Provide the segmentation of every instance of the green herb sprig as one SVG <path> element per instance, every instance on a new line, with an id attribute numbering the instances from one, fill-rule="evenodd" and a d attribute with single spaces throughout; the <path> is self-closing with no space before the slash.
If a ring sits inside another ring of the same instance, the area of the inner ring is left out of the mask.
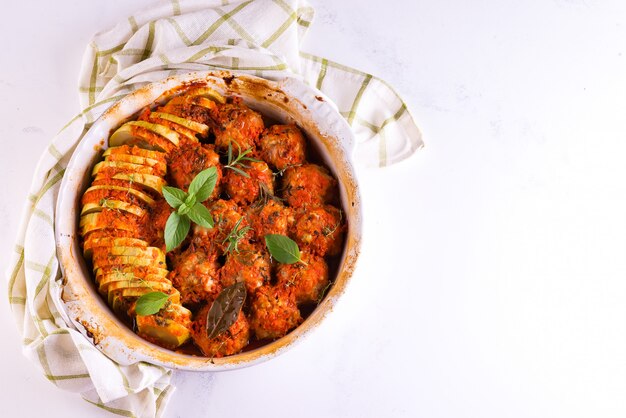
<path id="1" fill-rule="evenodd" d="M 200 172 L 192 181 L 187 192 L 174 187 L 166 186 L 162 188 L 163 196 L 170 206 L 175 209 L 169 217 L 166 223 L 164 238 L 165 236 L 166 251 L 170 251 L 178 247 L 186 237 L 189 231 L 192 222 L 200 226 L 207 228 L 212 228 L 214 223 L 211 215 L 209 211 L 202 203 L 209 198 L 215 187 L 217 180 L 217 171 L 215 167 L 210 167 Z"/>
<path id="2" fill-rule="evenodd" d="M 252 228 L 250 226 L 246 226 L 240 227 L 242 222 L 244 218 L 242 217 L 234 224 L 233 228 L 222 242 L 222 244 L 229 242 L 224 252 L 231 253 L 239 253 L 238 244 L 244 237 Z"/>
<path id="3" fill-rule="evenodd" d="M 281 263 L 288 264 L 293 264 L 299 262 L 307 266 L 307 263 L 302 260 L 299 248 L 296 242 L 284 235 L 278 234 L 267 234 L 265 237 L 265 243 L 272 257 Z"/>
<path id="4" fill-rule="evenodd" d="M 228 145 L 228 150 L 227 155 L 228 161 L 224 168 L 228 168 L 241 175 L 249 179 L 250 175 L 238 167 L 248 168 L 250 167 L 243 162 L 260 162 L 260 160 L 248 156 L 252 151 L 252 147 L 242 151 L 240 145 L 235 141 L 231 140 Z M 234 157 L 233 154 L 232 142 L 236 142 L 235 143 L 238 149 L 237 157 Z"/>

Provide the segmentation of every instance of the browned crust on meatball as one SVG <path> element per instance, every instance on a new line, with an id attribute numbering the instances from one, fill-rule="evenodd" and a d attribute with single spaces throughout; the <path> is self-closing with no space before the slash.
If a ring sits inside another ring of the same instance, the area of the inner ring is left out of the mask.
<path id="1" fill-rule="evenodd" d="M 295 295 L 289 288 L 278 285 L 276 286 L 263 286 L 257 289 L 251 305 L 250 324 L 255 334 L 258 339 L 274 339 L 282 337 L 302 322 L 302 318 L 296 303 Z"/>
<path id="2" fill-rule="evenodd" d="M 336 192 L 337 181 L 330 174 L 326 168 L 313 164 L 304 164 L 304 165 L 288 168 L 284 173 L 282 181 L 282 196 L 288 205 L 295 208 L 304 208 L 322 205 L 331 201 Z"/>
<path id="3" fill-rule="evenodd" d="M 301 258 L 302 262 L 291 264 L 279 264 L 276 270 L 276 277 L 279 285 L 292 288 L 295 295 L 296 301 L 299 304 L 314 302 L 318 302 L 322 299 L 323 293 L 329 284 L 328 273 L 328 266 L 323 257 L 317 256 L 306 251 L 301 251 Z"/>
<path id="4" fill-rule="evenodd" d="M 253 229 L 255 239 L 262 243 L 266 234 L 276 234 L 287 235 L 295 222 L 295 218 L 293 209 L 287 207 L 275 199 L 269 198 L 264 204 L 256 206 L 252 205 L 246 214 L 250 225 Z"/>
<path id="5" fill-rule="evenodd" d="M 206 204 L 212 215 L 214 223 L 213 228 L 204 228 L 197 225 L 194 225 L 192 242 L 198 245 L 209 247 L 216 249 L 219 254 L 223 254 L 227 251 L 229 243 L 227 239 L 236 226 L 239 231 L 248 226 L 248 222 L 241 210 L 232 200 L 224 200 L 220 199 L 210 204 Z M 252 236 L 252 230 L 248 230 L 239 243 L 246 243 Z"/>
<path id="6" fill-rule="evenodd" d="M 325 205 L 304 211 L 299 215 L 293 228 L 293 234 L 297 243 L 303 248 L 307 248 L 313 253 L 320 256 L 327 256 L 337 255 L 341 250 L 346 226 L 341 211 L 333 206 L 329 205 Z"/>
<path id="7" fill-rule="evenodd" d="M 263 160 L 278 170 L 283 170 L 288 167 L 303 164 L 305 161 L 305 148 L 306 150 L 305 140 L 299 128 L 295 124 L 289 125 L 272 125 L 263 132 L 259 142 L 260 154 Z"/>
<path id="8" fill-rule="evenodd" d="M 212 301 L 218 296 L 222 289 L 219 277 L 219 271 L 220 267 L 217 261 L 217 253 L 207 251 L 206 247 L 198 247 L 193 244 L 175 259 L 173 263 L 175 267 L 168 276 L 174 286 L 180 291 L 181 297 L 181 302 L 184 304 L 196 305 L 208 301 Z"/>
<path id="9" fill-rule="evenodd" d="M 217 112 L 213 115 L 214 120 L 214 124 L 215 143 L 218 148 L 226 149 L 230 143 L 235 150 L 239 147 L 242 151 L 249 148 L 255 148 L 260 135 L 264 129 L 264 123 L 260 114 L 248 108 L 239 98 L 234 98 L 231 103 L 228 103 L 218 106 Z"/>
<path id="10" fill-rule="evenodd" d="M 190 329 L 192 338 L 197 347 L 201 350 L 204 355 L 210 357 L 222 357 L 238 353 L 248 344 L 250 337 L 250 327 L 248 321 L 242 311 L 240 311 L 236 321 L 224 332 L 212 339 L 209 339 L 206 327 L 206 320 L 210 307 L 210 303 L 201 308 L 196 315 Z"/>
<path id="11" fill-rule="evenodd" d="M 190 184 L 197 174 L 206 169 L 212 167 L 216 167 L 217 175 L 217 179 L 216 186 L 209 198 L 214 199 L 218 197 L 221 191 L 220 186 L 222 175 L 222 170 L 218 155 L 214 150 L 214 145 L 195 143 L 177 148 L 169 154 L 169 168 L 168 179 L 170 184 L 185 191 L 187 191 Z"/>
<path id="12" fill-rule="evenodd" d="M 227 169 L 225 174 L 224 183 L 225 190 L 232 200 L 241 206 L 246 206 L 258 199 L 261 192 L 261 188 L 265 188 L 264 192 L 274 195 L 273 173 L 265 162 L 246 162 L 247 167 L 236 167 L 247 174 L 247 177 L 233 170 Z"/>

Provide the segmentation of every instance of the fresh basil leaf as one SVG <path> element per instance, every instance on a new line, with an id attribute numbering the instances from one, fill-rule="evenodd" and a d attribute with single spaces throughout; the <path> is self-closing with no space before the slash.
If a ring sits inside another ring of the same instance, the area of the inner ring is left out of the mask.
<path id="1" fill-rule="evenodd" d="M 286 236 L 278 234 L 267 234 L 265 238 L 266 245 L 272 257 L 278 261 L 285 264 L 292 264 L 301 261 L 301 255 L 297 244 L 292 240 Z"/>
<path id="2" fill-rule="evenodd" d="M 166 251 L 170 251 L 179 246 L 186 237 L 190 228 L 190 219 L 186 216 L 182 216 L 175 212 L 172 212 L 166 223 L 164 236 L 166 245 Z"/>
<path id="3" fill-rule="evenodd" d="M 194 223 L 205 228 L 212 228 L 214 223 L 210 212 L 203 204 L 199 203 L 195 203 L 187 215 Z"/>
<path id="4" fill-rule="evenodd" d="M 202 202 L 206 200 L 210 196 L 214 189 L 217 181 L 217 171 L 216 167 L 210 167 L 198 173 L 192 181 L 189 187 L 189 194 L 195 196 L 197 202 Z"/>
<path id="5" fill-rule="evenodd" d="M 194 206 L 197 201 L 196 196 L 193 194 L 189 194 L 185 200 L 184 203 L 190 208 Z"/>
<path id="6" fill-rule="evenodd" d="M 245 301 L 246 295 L 246 288 L 244 282 L 238 282 L 225 288 L 217 297 L 212 304 L 208 312 L 206 322 L 206 326 L 208 338 L 211 339 L 216 337 L 230 328 L 236 321 Z"/>
<path id="7" fill-rule="evenodd" d="M 187 215 L 191 208 L 187 203 L 184 203 L 178 208 L 177 213 L 182 216 L 185 215 Z"/>
<path id="8" fill-rule="evenodd" d="M 143 316 L 147 315 L 151 315 L 157 313 L 161 310 L 170 296 L 162 292 L 156 291 L 142 295 L 137 301 L 135 307 L 135 312 L 139 315 Z"/>
<path id="9" fill-rule="evenodd" d="M 163 186 L 162 190 L 163 192 L 163 196 L 169 205 L 175 209 L 178 209 L 179 206 L 183 204 L 188 194 L 179 189 L 175 187 L 167 186 Z"/>

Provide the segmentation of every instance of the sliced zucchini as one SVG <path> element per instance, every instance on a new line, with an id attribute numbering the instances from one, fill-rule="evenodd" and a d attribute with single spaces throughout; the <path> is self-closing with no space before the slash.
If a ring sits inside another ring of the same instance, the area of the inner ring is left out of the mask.
<path id="1" fill-rule="evenodd" d="M 159 175 L 158 169 L 148 165 L 130 163 L 121 161 L 112 161 L 106 160 L 100 162 L 94 166 L 94 168 L 92 171 L 92 176 L 95 176 L 99 173 L 108 170 L 119 172 L 121 171 L 124 172 L 146 174 L 155 175 Z"/>
<path id="2" fill-rule="evenodd" d="M 208 98 L 212 100 L 221 104 L 226 103 L 226 99 L 220 94 L 216 91 L 208 87 L 197 87 L 189 90 L 185 92 L 184 96 L 193 97 L 201 96 L 202 97 Z"/>
<path id="3" fill-rule="evenodd" d="M 116 153 L 105 156 L 105 161 L 110 162 L 122 162 L 146 166 L 153 168 L 156 172 L 155 174 L 163 176 L 167 171 L 167 166 L 165 162 L 158 159 L 128 154 Z"/>
<path id="4" fill-rule="evenodd" d="M 152 292 L 153 290 L 146 288 L 138 287 L 140 288 L 129 288 L 118 290 L 113 292 L 112 301 L 108 304 L 117 312 L 122 312 L 134 316 L 134 304 L 136 299 L 144 294 Z M 169 299 L 172 307 L 180 303 L 180 293 L 174 288 L 170 286 L 170 289 L 164 292 L 170 295 Z"/>
<path id="5" fill-rule="evenodd" d="M 94 266 L 94 273 L 97 279 L 101 276 L 112 273 L 132 273 L 140 276 L 147 275 L 157 275 L 167 277 L 169 271 L 164 268 L 156 266 L 131 266 L 104 266 L 98 267 Z"/>
<path id="6" fill-rule="evenodd" d="M 111 147 L 107 148 L 103 154 L 104 158 L 113 155 L 121 154 L 146 158 L 156 160 L 165 164 L 165 155 L 163 152 L 145 149 L 143 149 L 138 147 L 121 146 L 117 147 Z"/>
<path id="7" fill-rule="evenodd" d="M 135 183 L 140 185 L 148 189 L 153 192 L 158 194 L 162 194 L 162 187 L 167 185 L 167 182 L 161 177 L 148 174 L 142 174 L 134 173 L 130 174 L 126 173 L 119 173 L 112 176 L 111 178 L 116 180 L 120 180 L 127 181 L 131 183 Z M 97 175 L 94 180 L 103 180 L 107 177 L 100 177 L 100 175 Z"/>
<path id="8" fill-rule="evenodd" d="M 86 258 L 91 259 L 94 248 L 104 247 L 121 246 L 143 248 L 148 248 L 148 242 L 136 238 L 116 237 L 91 237 L 91 234 L 90 237 L 86 239 L 83 245 L 83 251 Z"/>
<path id="9" fill-rule="evenodd" d="M 136 321 L 138 334 L 146 339 L 166 348 L 173 349 L 178 347 L 186 342 L 190 337 L 189 327 L 190 325 L 191 312 L 180 305 L 172 304 L 168 310 L 177 310 L 174 318 L 167 310 L 165 313 L 160 312 L 154 315 L 142 316 L 137 314 Z"/>
<path id="10" fill-rule="evenodd" d="M 151 259 L 146 257 L 119 255 L 111 255 L 104 257 L 98 257 L 94 252 L 94 269 L 110 266 L 152 266 L 161 268 L 165 268 L 165 263 L 161 263 L 157 260 Z"/>
<path id="11" fill-rule="evenodd" d="M 149 121 L 157 124 L 165 126 L 175 131 L 186 138 L 190 141 L 194 142 L 198 142 L 198 138 L 196 136 L 196 132 L 178 123 L 173 122 L 167 119 L 162 118 L 158 116 L 159 112 L 152 112 L 148 117 Z"/>
<path id="12" fill-rule="evenodd" d="M 154 205 L 155 201 L 151 197 L 144 193 L 138 190 L 127 187 L 118 186 L 112 185 L 95 185 L 97 186 L 92 186 L 88 188 L 85 192 L 83 196 L 92 191 L 99 190 L 112 190 L 125 192 L 133 195 L 142 201 L 149 205 Z"/>
<path id="13" fill-rule="evenodd" d="M 83 246 L 84 250 L 91 249 L 97 247 L 103 247 L 122 246 L 129 247 L 148 248 L 148 242 L 140 239 L 129 237 L 115 237 L 107 236 L 105 237 L 94 237 L 88 238 L 85 242 Z"/>
<path id="14" fill-rule="evenodd" d="M 107 298 L 108 304 L 112 307 L 115 312 L 121 313 L 128 314 L 129 309 L 134 303 L 135 299 L 143 295 L 152 291 L 151 289 L 147 288 L 127 288 L 111 293 L 107 293 Z"/>
<path id="15" fill-rule="evenodd" d="M 145 248 L 133 246 L 115 246 L 107 247 L 102 246 L 93 248 L 93 255 L 95 259 L 105 258 L 115 256 L 131 256 L 150 259 L 157 263 L 164 264 L 165 262 L 165 255 L 161 249 L 154 247 L 145 247 Z"/>
<path id="16" fill-rule="evenodd" d="M 98 281 L 99 292 L 104 295 L 107 295 L 108 293 L 109 286 L 114 283 L 121 282 L 143 281 L 150 282 L 161 282 L 168 283 L 171 287 L 171 282 L 165 277 L 157 275 L 147 275 L 143 277 L 138 277 L 131 273 L 110 273 L 100 277 Z"/>
<path id="17" fill-rule="evenodd" d="M 81 215 L 89 214 L 96 212 L 100 212 L 105 209 L 119 210 L 130 213 L 137 216 L 143 216 L 148 212 L 144 209 L 139 206 L 135 205 L 129 203 L 116 200 L 108 199 L 103 199 L 98 203 L 86 203 L 83 207 L 81 211 Z"/>
<path id="18" fill-rule="evenodd" d="M 81 216 L 79 224 L 82 236 L 86 236 L 90 232 L 102 229 L 114 229 L 126 231 L 132 231 L 137 230 L 135 226 L 124 221 L 115 219 L 113 222 L 102 220 L 101 215 L 104 212 L 96 212 Z"/>
<path id="19" fill-rule="evenodd" d="M 201 135 L 206 136 L 209 130 L 209 126 L 195 121 L 164 112 L 152 112 L 149 116 L 154 116 L 161 119 L 167 120 L 180 125 Z"/>
<path id="20" fill-rule="evenodd" d="M 147 290 L 146 293 L 159 291 L 166 292 L 173 287 L 170 282 L 131 280 L 129 281 L 119 281 L 110 283 L 107 289 L 107 296 L 109 304 L 112 305 L 114 297 L 133 297 L 135 291 L 142 291 Z"/>
<path id="21" fill-rule="evenodd" d="M 189 99 L 193 104 L 209 109 L 215 109 L 218 107 L 217 106 L 214 101 L 211 100 L 205 97 L 199 96 L 197 97 L 193 97 Z"/>
<path id="22" fill-rule="evenodd" d="M 109 146 L 120 146 L 130 144 L 137 139 L 144 140 L 149 139 L 146 137 L 141 135 L 141 130 L 143 129 L 166 139 L 175 146 L 178 146 L 179 142 L 179 134 L 172 130 L 162 125 L 157 124 L 144 121 L 131 121 L 126 123 L 116 130 L 109 138 Z"/>

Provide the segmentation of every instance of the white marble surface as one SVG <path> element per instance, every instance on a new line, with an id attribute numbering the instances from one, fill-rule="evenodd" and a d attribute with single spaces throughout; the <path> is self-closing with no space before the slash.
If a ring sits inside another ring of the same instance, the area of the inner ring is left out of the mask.
<path id="1" fill-rule="evenodd" d="M 500 1 L 395 1 L 352 0 L 337 2 L 314 0 L 317 15 L 304 49 L 384 77 L 404 96 L 423 131 L 427 147 L 420 155 L 398 166 L 360 173 L 366 209 L 366 239 L 361 267 L 350 290 L 334 314 L 312 337 L 278 359 L 249 369 L 213 375 L 182 373 L 175 376 L 178 387 L 165 417 L 477 417 L 623 417 L 626 413 L 626 152 L 626 58 L 626 3 L 619 1 L 580 0 Z M 78 109 L 75 88 L 82 52 L 93 32 L 107 28 L 150 1 L 120 1 L 6 1 L 0 31 L 3 47 L 0 75 L 0 140 L 5 149 L 0 166 L 4 196 L 0 203 L 0 264 L 6 267 L 19 215 L 36 161 L 51 137 Z M 0 289 L 0 323 L 5 333 L 0 349 L 2 417 L 103 417 L 109 415 L 52 386 L 21 356 L 18 333 L 10 316 L 4 284 Z"/>

